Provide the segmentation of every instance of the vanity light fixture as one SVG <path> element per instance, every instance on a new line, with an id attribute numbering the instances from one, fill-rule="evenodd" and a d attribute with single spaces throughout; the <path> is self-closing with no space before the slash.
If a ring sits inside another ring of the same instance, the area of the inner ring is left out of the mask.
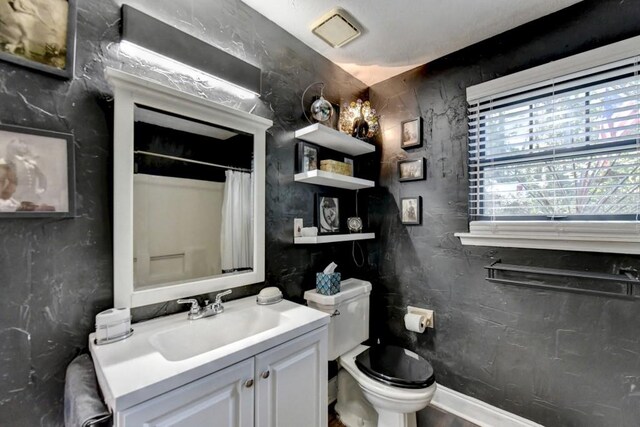
<path id="1" fill-rule="evenodd" d="M 178 29 L 154 18 L 128 5 L 122 5 L 122 41 L 119 47 L 123 53 L 141 58 L 154 64 L 181 73 L 186 74 L 197 80 L 236 95 L 243 99 L 248 99 L 260 96 L 261 86 L 261 69 L 240 59 Z"/>
<path id="2" fill-rule="evenodd" d="M 161 69 L 189 76 L 195 81 L 199 82 L 206 86 L 223 91 L 244 100 L 256 98 L 256 94 L 245 89 L 229 83 L 216 77 L 195 68 L 186 65 L 171 58 L 164 56 L 133 43 L 126 41 L 122 41 L 119 46 L 120 52 L 123 54 L 140 59 Z"/>
<path id="3" fill-rule="evenodd" d="M 339 48 L 350 42 L 361 35 L 362 31 L 356 23 L 355 19 L 350 16 L 347 12 L 339 8 L 335 8 L 321 18 L 313 25 L 312 32 L 328 44 L 334 48 Z"/>

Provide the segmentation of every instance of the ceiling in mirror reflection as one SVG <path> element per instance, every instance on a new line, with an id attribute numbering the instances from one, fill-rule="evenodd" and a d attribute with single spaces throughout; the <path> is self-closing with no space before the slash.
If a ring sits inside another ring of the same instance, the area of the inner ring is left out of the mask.
<path id="1" fill-rule="evenodd" d="M 144 108 L 137 107 L 135 116 L 141 119 L 135 122 L 134 131 L 134 149 L 136 153 L 134 160 L 134 172 L 146 174 L 218 182 L 225 182 L 225 170 L 229 169 L 250 172 L 253 168 L 253 137 L 248 135 L 192 120 Z"/>
<path id="2" fill-rule="evenodd" d="M 214 138 L 220 140 L 225 140 L 239 134 L 216 126 L 199 122 L 192 119 L 188 119 L 147 108 L 137 106 L 134 110 L 134 118 L 135 122 L 140 122 L 177 130 L 193 134 Z"/>

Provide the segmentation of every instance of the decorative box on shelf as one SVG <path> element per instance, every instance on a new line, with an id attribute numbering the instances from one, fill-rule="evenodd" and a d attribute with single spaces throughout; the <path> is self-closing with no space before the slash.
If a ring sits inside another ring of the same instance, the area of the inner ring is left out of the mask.
<path id="1" fill-rule="evenodd" d="M 347 176 L 353 176 L 353 166 L 349 164 L 342 162 L 334 160 L 321 160 L 320 165 L 320 170 L 327 172 L 329 172 Z"/>

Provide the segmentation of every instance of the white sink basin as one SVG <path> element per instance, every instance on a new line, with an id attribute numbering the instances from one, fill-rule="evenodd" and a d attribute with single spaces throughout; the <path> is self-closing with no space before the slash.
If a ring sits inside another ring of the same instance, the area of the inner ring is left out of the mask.
<path id="1" fill-rule="evenodd" d="M 265 306 L 254 305 L 240 310 L 229 309 L 222 313 L 217 315 L 187 322 L 173 328 L 155 333 L 149 337 L 150 344 L 166 359 L 170 361 L 178 361 L 186 359 L 211 351 L 229 344 L 270 330 L 278 326 L 286 320 L 282 314 Z"/>

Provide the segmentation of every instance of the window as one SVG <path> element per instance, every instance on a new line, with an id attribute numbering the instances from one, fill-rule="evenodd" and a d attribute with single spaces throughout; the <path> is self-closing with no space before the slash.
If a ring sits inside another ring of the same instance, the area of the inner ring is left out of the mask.
<path id="1" fill-rule="evenodd" d="M 470 233 L 457 233 L 464 244 L 478 245 L 583 250 L 640 254 L 640 37 L 628 40 L 478 85 L 467 89 L 469 137 L 469 201 Z"/>
<path id="2" fill-rule="evenodd" d="M 496 219 L 605 219 L 636 220 L 640 211 L 640 67 L 636 58 L 610 65 L 605 69 L 563 78 L 536 89 L 474 102 L 469 107 L 470 217 L 475 220 Z"/>

